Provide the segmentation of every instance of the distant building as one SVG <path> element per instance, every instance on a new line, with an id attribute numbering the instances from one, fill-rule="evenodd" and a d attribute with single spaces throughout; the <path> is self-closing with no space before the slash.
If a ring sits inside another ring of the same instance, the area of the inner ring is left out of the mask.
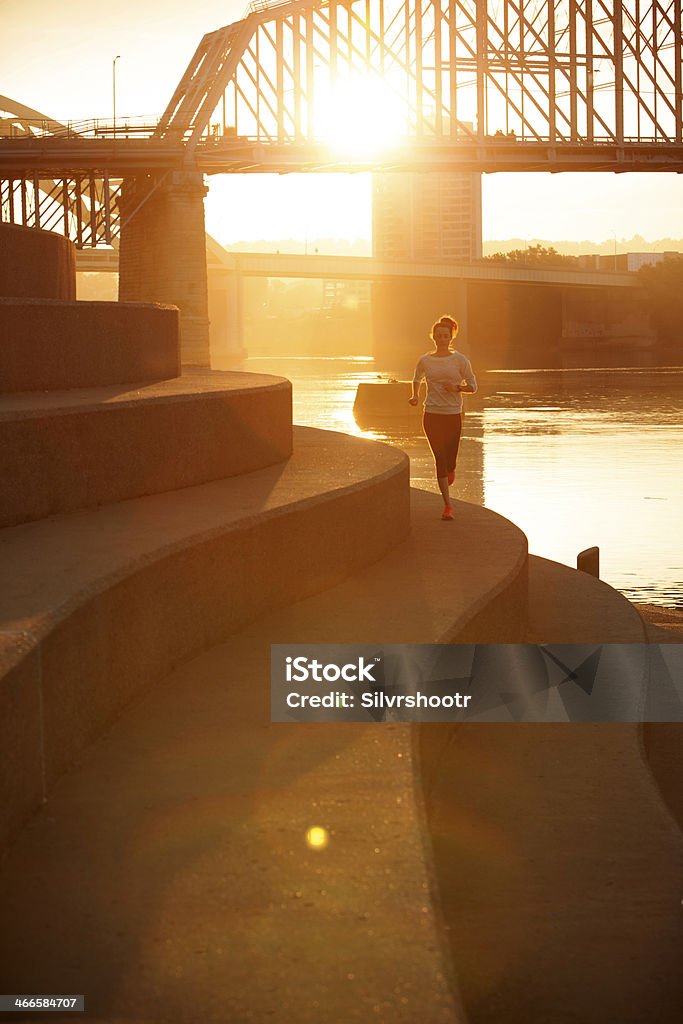
<path id="1" fill-rule="evenodd" d="M 626 254 L 626 270 L 633 272 L 637 271 L 643 266 L 656 264 L 666 259 L 681 255 L 680 253 L 672 251 L 667 251 L 663 252 L 630 252 Z M 617 255 L 617 267 L 621 269 L 619 262 L 619 255 Z"/>
<path id="2" fill-rule="evenodd" d="M 479 174 L 440 171 L 436 172 L 377 172 L 373 174 L 372 203 L 373 256 L 380 258 L 410 259 L 417 262 L 438 260 L 453 262 L 467 262 L 482 257 L 482 217 L 481 178 Z"/>
<path id="3" fill-rule="evenodd" d="M 603 271 L 630 272 L 637 272 L 642 266 L 657 264 L 669 258 L 682 256 L 682 253 L 675 251 L 666 251 L 662 252 L 631 252 L 606 255 L 590 254 L 582 254 L 577 258 L 578 266 L 582 269 L 587 269 Z"/>
<path id="4" fill-rule="evenodd" d="M 323 286 L 322 311 L 329 313 L 335 313 L 369 309 L 371 300 L 371 286 L 369 281 L 343 280 L 334 280 L 324 279 Z"/>

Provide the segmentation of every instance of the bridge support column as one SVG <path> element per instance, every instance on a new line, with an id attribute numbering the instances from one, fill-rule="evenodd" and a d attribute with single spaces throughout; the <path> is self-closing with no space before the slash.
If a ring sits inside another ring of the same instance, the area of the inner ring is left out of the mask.
<path id="1" fill-rule="evenodd" d="M 204 207 L 204 197 L 207 191 L 202 174 L 195 172 L 171 172 L 162 178 L 139 177 L 125 181 L 119 205 L 122 225 L 120 247 L 119 282 L 119 300 L 125 301 L 154 302 L 177 305 L 180 311 L 181 360 L 184 365 L 208 367 L 210 363 L 208 301 Z"/>
<path id="2" fill-rule="evenodd" d="M 372 315 L 374 356 L 380 368 L 402 373 L 424 352 L 430 348 L 429 333 L 433 322 L 444 314 L 450 314 L 457 320 L 460 326 L 456 347 L 470 356 L 470 343 L 468 327 L 467 281 L 457 279 L 414 278 L 374 281 L 372 288 Z"/>
<path id="3" fill-rule="evenodd" d="M 247 357 L 244 341 L 244 308 L 243 295 L 244 285 L 242 275 L 238 272 L 224 272 L 211 270 L 208 275 L 211 353 L 212 365 L 219 369 L 223 368 L 223 364 L 231 365 Z"/>

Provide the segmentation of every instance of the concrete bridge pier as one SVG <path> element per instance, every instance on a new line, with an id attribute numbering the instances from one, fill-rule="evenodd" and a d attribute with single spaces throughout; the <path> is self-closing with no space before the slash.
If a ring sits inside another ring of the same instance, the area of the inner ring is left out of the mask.
<path id="1" fill-rule="evenodd" d="M 179 307 L 181 356 L 182 365 L 210 367 L 208 299 L 204 210 L 204 197 L 207 191 L 202 173 L 175 171 L 159 177 L 141 176 L 125 180 L 119 204 L 122 223 L 119 260 L 119 301 L 170 303 Z"/>
<path id="2" fill-rule="evenodd" d="M 239 271 L 220 271 L 210 270 L 208 276 L 208 303 L 210 322 L 210 338 L 212 365 L 219 369 L 226 365 L 238 362 L 247 356 L 244 338 L 244 278 Z"/>
<path id="3" fill-rule="evenodd" d="M 391 372 L 405 371 L 417 358 L 430 347 L 429 333 L 433 322 L 444 314 L 450 314 L 459 322 L 460 328 L 456 346 L 469 355 L 467 281 L 455 279 L 429 278 L 396 278 L 372 282 L 372 323 L 374 354 L 379 366 Z"/>

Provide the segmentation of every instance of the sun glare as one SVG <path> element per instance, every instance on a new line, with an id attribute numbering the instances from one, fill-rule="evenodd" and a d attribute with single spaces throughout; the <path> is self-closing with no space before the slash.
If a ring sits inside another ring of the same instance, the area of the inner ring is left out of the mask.
<path id="1" fill-rule="evenodd" d="M 350 156 L 373 155 L 398 143 L 408 130 L 404 111 L 400 100 L 387 81 L 375 75 L 358 74 L 352 77 L 340 78 L 326 88 L 319 89 L 316 106 L 316 117 L 317 133 L 321 139 L 338 151 Z"/>

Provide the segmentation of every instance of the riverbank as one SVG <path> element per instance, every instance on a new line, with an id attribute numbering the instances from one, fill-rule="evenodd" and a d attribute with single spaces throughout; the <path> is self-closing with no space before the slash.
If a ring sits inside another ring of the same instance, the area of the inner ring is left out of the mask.
<path id="1" fill-rule="evenodd" d="M 380 560 L 333 587 L 263 616 L 181 666 L 131 707 L 56 786 L 48 803 L 11 846 L 0 874 L 1 931 L 13 938 L 2 969 L 20 990 L 64 988 L 86 993 L 89 1016 L 101 1024 L 126 1020 L 313 1024 L 324 1010 L 329 1019 L 439 1024 L 637 1023 L 656 991 L 662 1024 L 677 1020 L 679 944 L 673 929 L 680 880 L 681 847 L 651 780 L 651 771 L 666 802 L 680 789 L 680 755 L 652 729 L 646 737 L 655 771 L 641 758 L 638 725 L 383 725 L 269 723 L 270 645 L 275 642 L 429 641 L 451 639 L 458 611 L 480 605 L 475 589 L 499 579 L 505 558 L 514 578 L 526 548 L 524 536 L 483 508 L 459 503 L 456 522 L 444 525 L 435 513 L 436 496 L 412 491 L 412 534 Z M 528 576 L 531 619 L 544 636 L 572 642 L 571 621 L 587 643 L 586 615 L 605 642 L 643 642 L 643 628 L 632 605 L 586 574 L 532 557 Z M 324 828 L 330 840 L 322 850 L 306 845 L 307 829 Z M 424 770 L 439 757 L 438 783 Z M 491 636 L 502 639 L 500 610 Z"/>
<path id="2" fill-rule="evenodd" d="M 577 552 L 597 544 L 601 550 L 601 578 L 633 602 L 683 607 L 683 584 L 674 545 L 683 513 L 683 479 L 675 471 L 676 453 L 683 441 L 680 410 L 683 405 L 683 368 L 671 366 L 657 368 L 499 371 L 479 374 L 480 394 L 468 402 L 454 497 L 490 507 L 518 525 L 527 535 L 531 552 L 570 566 L 576 564 Z M 420 410 L 407 407 L 401 416 L 355 420 L 353 407 L 358 385 L 383 379 L 371 357 L 335 358 L 252 358 L 245 361 L 243 369 L 283 375 L 292 381 L 294 422 L 321 428 L 332 429 L 385 441 L 404 450 L 410 456 L 412 485 L 425 489 L 435 489 L 432 457 L 422 432 Z"/>

